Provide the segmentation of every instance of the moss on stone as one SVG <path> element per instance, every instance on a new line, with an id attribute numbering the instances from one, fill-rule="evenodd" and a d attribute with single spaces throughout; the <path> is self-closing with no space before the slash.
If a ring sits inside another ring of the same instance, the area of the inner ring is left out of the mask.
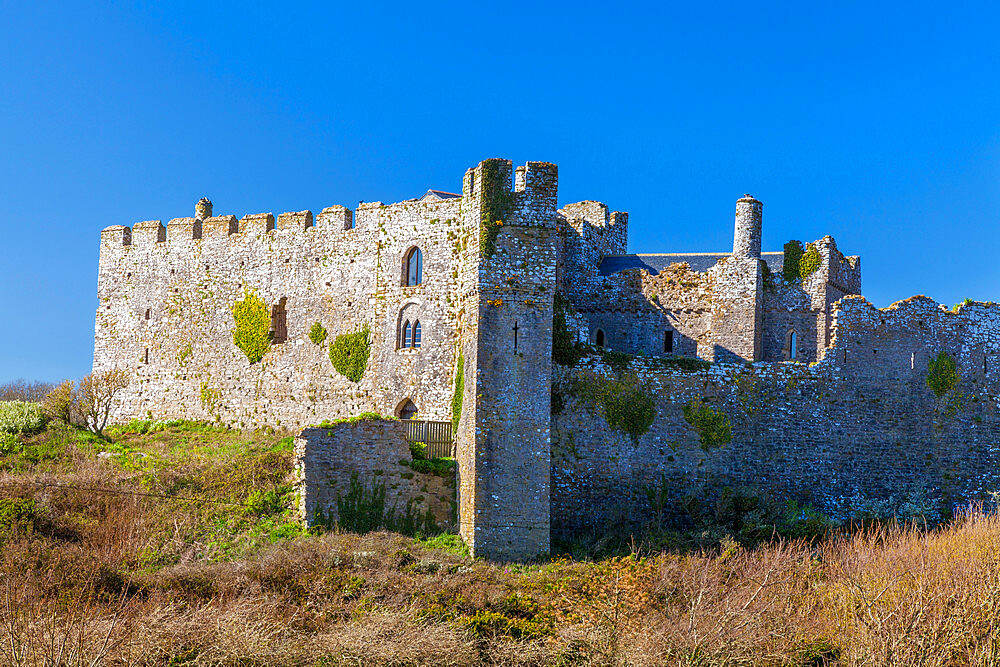
<path id="1" fill-rule="evenodd" d="M 650 430 L 656 415 L 655 403 L 652 397 L 641 384 L 635 375 L 615 380 L 596 376 L 578 380 L 574 384 L 574 392 L 587 403 L 599 407 L 609 427 L 626 434 L 636 441 Z"/>
<path id="2" fill-rule="evenodd" d="M 569 307 L 569 301 L 561 294 L 557 292 L 554 299 L 552 357 L 555 363 L 567 366 L 573 366 L 580 361 L 584 354 L 583 346 L 573 335 L 569 330 L 566 321 L 566 311 Z"/>
<path id="3" fill-rule="evenodd" d="M 329 349 L 329 356 L 334 369 L 340 374 L 355 382 L 360 382 L 366 370 L 370 352 L 370 333 L 367 326 L 358 332 L 338 335 Z"/>
<path id="4" fill-rule="evenodd" d="M 250 363 L 259 362 L 269 350 L 271 345 L 270 316 L 266 303 L 253 291 L 247 291 L 243 300 L 237 301 L 232 308 L 232 312 L 236 326 L 232 333 L 234 344 L 243 351 Z"/>
<path id="5" fill-rule="evenodd" d="M 795 240 L 791 240 L 784 244 L 783 263 L 783 269 L 782 269 L 784 280 L 789 283 L 795 282 L 800 279 L 800 262 L 804 252 L 801 241 Z"/>
<path id="6" fill-rule="evenodd" d="M 507 222 L 510 212 L 513 207 L 513 194 L 507 189 L 505 181 L 501 176 L 501 167 L 505 162 L 500 159 L 490 159 L 483 162 L 482 169 L 480 238 L 480 255 L 486 260 L 495 253 L 496 239 L 503 225 Z"/>

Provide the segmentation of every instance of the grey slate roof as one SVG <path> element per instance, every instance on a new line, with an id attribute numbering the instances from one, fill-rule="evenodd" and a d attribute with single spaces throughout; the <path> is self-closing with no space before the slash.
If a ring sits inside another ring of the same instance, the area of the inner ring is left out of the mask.
<path id="1" fill-rule="evenodd" d="M 722 258 L 728 256 L 732 253 L 667 253 L 663 254 L 635 254 L 606 256 L 602 261 L 599 268 L 599 274 L 603 276 L 610 275 L 628 269 L 644 269 L 655 275 L 671 264 L 685 262 L 689 264 L 694 271 L 703 272 L 715 265 Z M 783 252 L 764 252 L 761 257 L 768 265 L 772 272 L 781 272 L 783 263 Z"/>

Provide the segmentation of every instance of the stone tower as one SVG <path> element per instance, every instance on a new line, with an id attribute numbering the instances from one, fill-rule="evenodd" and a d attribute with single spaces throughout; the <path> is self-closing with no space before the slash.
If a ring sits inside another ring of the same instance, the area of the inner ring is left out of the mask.
<path id="1" fill-rule="evenodd" d="M 762 220 L 762 203 L 747 193 L 737 201 L 736 209 L 733 254 L 719 263 L 716 268 L 717 295 L 712 304 L 712 323 L 714 338 L 713 357 L 715 361 L 756 361 L 762 358 L 763 327 L 762 322 L 763 300 L 763 264 L 761 258 Z"/>
<path id="2" fill-rule="evenodd" d="M 464 408 L 457 436 L 460 494 L 460 532 L 475 556 L 518 560 L 549 551 L 550 513 L 550 404 L 552 323 L 557 253 L 556 206 L 557 170 L 554 164 L 533 161 L 517 169 L 514 189 L 511 193 L 511 161 L 487 160 L 466 174 L 464 189 L 474 195 L 471 217 L 479 233 L 476 276 L 465 304 L 468 312 L 478 314 L 463 337 L 465 368 Z"/>

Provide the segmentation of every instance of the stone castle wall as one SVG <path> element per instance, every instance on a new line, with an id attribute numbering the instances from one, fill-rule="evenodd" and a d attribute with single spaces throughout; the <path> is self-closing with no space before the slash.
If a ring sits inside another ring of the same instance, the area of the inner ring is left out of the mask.
<path id="1" fill-rule="evenodd" d="M 341 423 L 303 429 L 295 441 L 295 468 L 299 493 L 299 514 L 307 526 L 314 523 L 319 512 L 325 519 L 335 522 L 338 518 L 337 498 L 348 496 L 353 475 L 366 491 L 371 491 L 373 484 L 385 486 L 385 508 L 394 511 L 397 520 L 408 510 L 416 517 L 432 516 L 437 528 L 447 531 L 454 528 L 455 507 L 455 479 L 417 472 L 400 462 L 411 460 L 411 455 L 403 426 L 399 421 L 361 420 L 353 423 Z"/>
<path id="2" fill-rule="evenodd" d="M 137 375 L 122 401 L 118 416 L 155 416 L 216 420 L 237 425 L 297 425 L 369 411 L 393 414 L 400 402 L 412 399 L 423 418 L 450 419 L 451 387 L 460 306 L 455 297 L 476 273 L 466 251 L 470 236 L 464 198 L 435 202 L 369 203 L 353 212 L 340 206 L 326 209 L 314 221 L 310 212 L 279 216 L 277 224 L 270 215 L 173 220 L 165 228 L 156 221 L 106 229 L 102 234 L 97 322 L 95 338 L 95 369 L 124 365 Z M 274 345 L 260 362 L 252 364 L 233 343 L 233 304 L 250 290 L 256 292 L 270 307 L 284 300 L 288 340 Z M 371 335 L 371 355 L 365 376 L 358 384 L 334 372 L 326 348 L 339 335 L 367 328 Z M 423 341 L 420 349 L 399 349 L 398 332 L 404 308 L 408 318 L 421 321 Z M 404 287 L 403 268 L 406 253 L 416 245 L 423 254 L 423 283 L 417 287 Z M 314 322 L 320 322 L 329 333 L 325 345 L 314 345 L 307 336 Z"/>
<path id="3" fill-rule="evenodd" d="M 846 513 L 858 497 L 901 499 L 912 491 L 947 506 L 988 497 L 1000 488 L 1000 370 L 994 362 L 1000 343 L 1000 305 L 975 303 L 950 313 L 924 297 L 915 297 L 881 310 L 859 297 L 846 297 L 835 311 L 835 341 L 822 362 L 715 366 L 687 373 L 655 359 L 635 358 L 621 375 L 593 356 L 576 368 L 557 367 L 554 389 L 564 404 L 552 423 L 552 520 L 554 533 L 562 534 L 648 518 L 650 510 L 644 489 L 665 481 L 677 514 L 687 493 L 718 494 L 724 486 L 747 486 L 811 504 L 835 515 Z M 655 400 L 656 416 L 650 431 L 637 440 L 611 429 L 582 389 L 597 376 L 638 383 Z M 704 451 L 697 432 L 684 420 L 683 407 L 695 399 L 722 410 L 732 422 L 732 442 Z M 940 398 L 926 384 L 928 361 L 943 350 L 955 357 L 960 375 L 959 385 Z"/>

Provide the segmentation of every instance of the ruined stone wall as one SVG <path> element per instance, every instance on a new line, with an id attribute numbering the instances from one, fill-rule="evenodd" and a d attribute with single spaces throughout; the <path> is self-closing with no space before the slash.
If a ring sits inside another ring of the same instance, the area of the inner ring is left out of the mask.
<path id="1" fill-rule="evenodd" d="M 764 362 L 748 365 L 714 365 L 705 370 L 686 372 L 665 367 L 660 360 L 636 358 L 618 374 L 593 356 L 575 368 L 555 367 L 555 388 L 563 406 L 552 422 L 552 524 L 556 535 L 649 518 L 645 488 L 665 481 L 675 517 L 681 514 L 682 499 L 693 492 L 712 499 L 724 486 L 746 486 L 815 505 L 824 511 L 843 517 L 860 498 L 901 499 L 913 491 L 945 506 L 986 497 L 1000 489 L 998 446 L 1000 439 L 1000 365 L 994 364 L 1000 346 L 1000 305 L 975 303 L 948 312 L 926 297 L 916 297 L 879 310 L 860 297 L 848 296 L 835 308 L 833 346 L 824 359 L 814 364 Z M 601 408 L 586 398 L 595 376 L 639 384 L 654 401 L 656 417 L 649 432 L 636 440 L 608 427 Z M 704 450 L 698 432 L 684 419 L 683 406 L 697 400 L 723 411 L 733 425 L 730 443 Z M 940 398 L 926 385 L 929 360 L 943 350 L 954 356 L 960 377 L 959 384 Z"/>
<path id="2" fill-rule="evenodd" d="M 454 529 L 455 506 L 455 478 L 417 472 L 400 462 L 412 460 L 403 426 L 399 421 L 361 420 L 353 423 L 340 423 L 303 429 L 295 439 L 294 463 L 296 474 L 300 517 L 308 526 L 315 521 L 318 513 L 335 522 L 338 518 L 337 498 L 348 496 L 353 475 L 367 492 L 376 484 L 385 486 L 385 507 L 399 519 L 408 509 L 413 516 L 423 517 L 430 513 L 440 530 Z"/>
<path id="3" fill-rule="evenodd" d="M 94 369 L 123 366 L 136 373 L 115 419 L 144 416 L 217 420 L 234 425 L 298 425 L 372 410 L 391 415 L 405 399 L 412 399 L 424 419 L 449 419 L 459 311 L 457 295 L 477 276 L 477 267 L 469 263 L 466 249 L 472 235 L 467 215 L 472 197 L 435 202 L 367 203 L 353 212 L 340 206 L 325 209 L 312 224 L 312 213 L 236 217 L 184 218 L 171 221 L 165 228 L 155 221 L 129 227 L 111 226 L 102 233 Z M 233 304 L 251 290 L 271 307 L 284 299 L 288 340 L 274 345 L 260 362 L 251 364 L 233 342 Z M 326 351 L 337 335 L 370 329 L 371 350 L 367 372 L 358 384 L 336 373 Z M 423 253 L 423 283 L 414 287 L 404 287 L 403 265 L 407 252 L 416 245 Z M 421 321 L 422 345 L 419 349 L 399 349 L 398 333 L 404 308 L 408 319 Z M 323 345 L 312 344 L 307 335 L 315 321 L 325 326 L 329 336 Z"/>

